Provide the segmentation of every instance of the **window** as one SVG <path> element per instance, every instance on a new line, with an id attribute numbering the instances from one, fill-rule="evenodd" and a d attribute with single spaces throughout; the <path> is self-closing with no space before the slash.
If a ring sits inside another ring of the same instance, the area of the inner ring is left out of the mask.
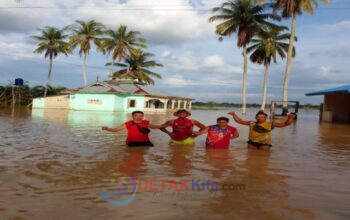
<path id="1" fill-rule="evenodd" d="M 98 99 L 88 99 L 87 102 L 89 104 L 98 105 L 102 105 L 102 100 Z"/>
<path id="2" fill-rule="evenodd" d="M 128 102 L 128 107 L 131 108 L 135 108 L 136 106 L 136 100 L 134 99 L 130 99 Z"/>

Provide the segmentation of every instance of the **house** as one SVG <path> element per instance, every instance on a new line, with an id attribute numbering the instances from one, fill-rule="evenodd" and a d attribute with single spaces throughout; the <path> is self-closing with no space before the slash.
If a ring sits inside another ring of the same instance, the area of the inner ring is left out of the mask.
<path id="1" fill-rule="evenodd" d="M 121 79 L 117 80 L 112 80 L 101 82 L 97 82 L 77 90 L 73 90 L 70 94 L 66 94 L 55 96 L 36 98 L 33 101 L 33 108 L 56 108 L 75 110 L 107 111 L 113 111 L 128 112 L 138 110 L 146 112 L 155 112 L 164 113 L 168 111 L 172 111 L 180 108 L 191 109 L 192 102 L 192 98 L 174 96 L 163 92 L 157 91 L 146 85 L 130 79 Z"/>
<path id="2" fill-rule="evenodd" d="M 350 84 L 340 87 L 327 89 L 315 92 L 307 93 L 306 96 L 324 95 L 324 101 L 321 106 L 320 113 L 320 120 L 323 121 L 338 123 L 350 123 Z"/>

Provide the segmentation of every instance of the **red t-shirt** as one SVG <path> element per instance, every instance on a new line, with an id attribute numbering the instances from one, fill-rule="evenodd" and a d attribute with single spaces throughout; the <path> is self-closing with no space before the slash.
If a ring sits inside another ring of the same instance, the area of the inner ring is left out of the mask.
<path id="1" fill-rule="evenodd" d="M 174 119 L 172 125 L 173 133 L 177 137 L 173 138 L 176 141 L 181 141 L 186 139 L 191 136 L 192 136 L 193 128 L 193 124 L 192 120 L 186 118 L 182 119 L 178 118 L 180 119 Z"/>
<path id="2" fill-rule="evenodd" d="M 236 133 L 237 129 L 236 128 L 231 126 L 227 126 L 226 128 L 220 128 L 220 127 L 216 125 L 211 125 L 213 126 L 209 126 L 208 133 L 206 141 L 206 145 L 207 149 L 228 149 L 230 144 L 230 139 L 232 134 Z"/>
<path id="3" fill-rule="evenodd" d="M 145 142 L 150 141 L 149 138 L 148 134 L 141 133 L 138 128 L 133 122 L 134 121 L 127 121 L 129 122 L 125 122 L 125 123 L 127 130 L 127 138 L 126 142 Z M 139 123 L 136 124 L 140 126 L 141 127 L 149 128 L 149 121 L 145 120 L 143 120 Z"/>

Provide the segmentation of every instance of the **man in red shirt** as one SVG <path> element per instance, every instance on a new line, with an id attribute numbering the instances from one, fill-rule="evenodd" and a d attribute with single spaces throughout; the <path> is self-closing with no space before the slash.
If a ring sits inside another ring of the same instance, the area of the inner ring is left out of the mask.
<path id="1" fill-rule="evenodd" d="M 199 135 L 204 133 L 207 131 L 208 133 L 206 141 L 206 148 L 209 149 L 228 149 L 230 144 L 230 139 L 234 139 L 239 137 L 239 134 L 236 128 L 232 126 L 228 125 L 229 119 L 225 117 L 220 117 L 217 119 L 217 123 L 218 124 L 209 126 L 207 130 L 197 134 Z"/>
<path id="2" fill-rule="evenodd" d="M 127 129 L 127 135 L 126 144 L 131 147 L 136 146 L 154 146 L 150 141 L 148 135 L 150 131 L 149 128 L 156 129 L 158 129 L 162 127 L 158 125 L 154 125 L 150 124 L 148 120 L 144 120 L 144 113 L 141 111 L 135 111 L 133 112 L 132 113 L 132 120 L 126 122 L 119 126 L 114 128 L 110 128 L 105 126 L 102 127 L 102 130 L 104 130 L 112 132 L 118 132 L 122 130 Z"/>
<path id="3" fill-rule="evenodd" d="M 206 126 L 196 120 L 186 118 L 192 114 L 188 111 L 184 109 L 181 109 L 174 113 L 174 116 L 176 116 L 179 118 L 172 120 L 170 120 L 161 125 L 161 130 L 166 133 L 171 137 L 170 143 L 181 145 L 190 145 L 194 143 L 194 138 L 197 136 L 193 130 L 193 127 L 196 126 L 201 129 L 197 132 L 201 132 L 206 129 Z M 172 132 L 169 131 L 164 128 L 167 127 L 172 127 Z"/>

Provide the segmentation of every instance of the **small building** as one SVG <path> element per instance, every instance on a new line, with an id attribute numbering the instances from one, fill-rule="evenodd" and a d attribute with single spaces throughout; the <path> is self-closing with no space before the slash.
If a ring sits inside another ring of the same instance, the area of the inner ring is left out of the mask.
<path id="1" fill-rule="evenodd" d="M 308 93 L 305 95 L 307 96 L 324 95 L 324 101 L 321 106 L 320 113 L 320 120 L 323 121 L 337 123 L 350 123 L 350 85 L 347 85 L 339 87 Z"/>
<path id="2" fill-rule="evenodd" d="M 101 82 L 96 82 L 80 89 L 74 90 L 69 94 L 66 93 L 62 95 L 56 96 L 37 98 L 33 99 L 33 108 L 57 108 L 75 110 L 108 111 L 112 111 L 129 112 L 139 110 L 146 112 L 156 112 L 163 113 L 181 108 L 187 109 L 191 109 L 192 102 L 192 98 L 174 96 L 163 92 L 157 91 L 146 85 L 132 80 L 112 80 Z"/>

